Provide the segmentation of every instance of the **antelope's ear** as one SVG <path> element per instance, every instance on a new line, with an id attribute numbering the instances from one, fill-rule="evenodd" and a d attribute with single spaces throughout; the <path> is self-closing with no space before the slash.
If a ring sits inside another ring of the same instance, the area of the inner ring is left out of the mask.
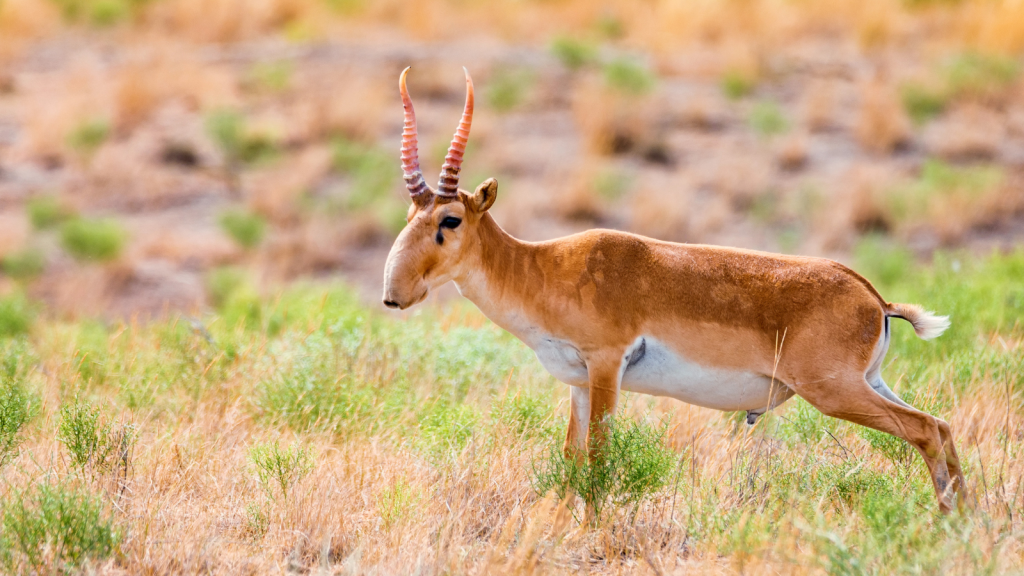
<path id="1" fill-rule="evenodd" d="M 470 198 L 470 203 L 473 210 L 479 213 L 487 211 L 495 201 L 497 194 L 498 184 L 496 178 L 489 178 L 479 185 Z"/>

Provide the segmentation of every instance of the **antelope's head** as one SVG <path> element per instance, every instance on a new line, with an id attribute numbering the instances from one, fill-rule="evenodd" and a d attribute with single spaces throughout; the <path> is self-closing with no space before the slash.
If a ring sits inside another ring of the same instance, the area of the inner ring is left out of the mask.
<path id="1" fill-rule="evenodd" d="M 418 162 L 416 118 L 406 84 L 407 67 L 400 76 L 400 90 L 404 108 L 404 125 L 401 154 L 404 177 L 412 202 L 407 217 L 407 224 L 395 241 L 386 262 L 383 301 L 388 308 L 406 309 L 424 300 L 430 291 L 459 276 L 477 245 L 479 223 L 496 198 L 498 182 L 492 178 L 479 185 L 472 194 L 458 188 L 459 175 L 472 120 L 474 101 L 473 82 L 466 71 L 467 93 L 463 115 L 447 153 L 436 192 L 425 182 Z"/>

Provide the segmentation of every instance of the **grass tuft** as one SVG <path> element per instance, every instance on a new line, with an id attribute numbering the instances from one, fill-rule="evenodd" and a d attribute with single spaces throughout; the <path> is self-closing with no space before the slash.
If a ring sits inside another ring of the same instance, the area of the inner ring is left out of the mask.
<path id="1" fill-rule="evenodd" d="M 251 250 L 260 244 L 265 236 L 266 228 L 266 220 L 258 214 L 239 210 L 232 210 L 222 214 L 219 220 L 222 229 L 238 244 L 246 250 Z"/>
<path id="2" fill-rule="evenodd" d="M 43 254 L 40 250 L 31 248 L 7 254 L 0 261 L 0 267 L 7 276 L 19 281 L 24 281 L 29 280 L 41 274 L 45 267 L 45 258 Z"/>
<path id="3" fill-rule="evenodd" d="M 566 36 L 560 36 L 551 41 L 550 48 L 551 53 L 561 62 L 561 64 L 570 70 L 578 70 L 597 62 L 598 52 L 596 47 L 589 43 L 578 39 Z"/>
<path id="4" fill-rule="evenodd" d="M 73 403 L 62 406 L 60 411 L 61 417 L 58 427 L 57 439 L 67 448 L 73 465 L 83 470 L 102 473 L 119 468 L 126 470 L 130 465 L 132 450 L 137 439 L 135 426 L 130 423 L 115 426 L 96 406 L 80 402 L 76 399 Z"/>
<path id="5" fill-rule="evenodd" d="M 84 122 L 77 126 L 67 137 L 67 145 L 87 160 L 91 158 L 95 152 L 108 138 L 110 134 L 110 124 L 105 120 L 92 119 Z"/>
<path id="6" fill-rule="evenodd" d="M 82 261 L 108 261 L 116 259 L 122 252 L 128 234 L 117 221 L 109 219 L 76 219 L 63 224 L 61 231 L 61 243 L 65 250 L 76 259 Z"/>
<path id="7" fill-rule="evenodd" d="M 651 425 L 642 420 L 616 418 L 609 423 L 605 447 L 597 457 L 591 459 L 582 454 L 578 457 L 565 455 L 560 442 L 552 442 L 541 459 L 534 462 L 533 479 L 535 491 L 541 495 L 553 490 L 561 500 L 570 490 L 580 496 L 588 506 L 592 506 L 599 520 L 608 507 L 632 507 L 635 513 L 641 502 L 669 485 L 679 457 L 664 444 L 668 429 L 667 423 Z"/>
<path id="8" fill-rule="evenodd" d="M 762 101 L 756 103 L 751 110 L 748 118 L 748 122 L 752 129 L 762 138 L 768 138 L 785 133 L 789 128 L 790 124 L 777 104 L 771 101 Z"/>
<path id="9" fill-rule="evenodd" d="M 604 76 L 606 84 L 610 87 L 632 96 L 639 96 L 647 94 L 655 88 L 657 81 L 653 72 L 641 64 L 631 59 L 619 58 L 605 64 L 604 69 Z"/>
<path id="10" fill-rule="evenodd" d="M 1 377 L 0 382 L 0 470 L 17 455 L 19 447 L 24 440 L 21 435 L 21 431 L 33 415 L 33 406 L 30 397 L 21 384 L 8 377 Z"/>
<path id="11" fill-rule="evenodd" d="M 35 315 L 35 308 L 21 292 L 16 293 L 0 298 L 0 338 L 8 338 L 28 333 L 33 323 Z"/>
<path id="12" fill-rule="evenodd" d="M 26 206 L 30 220 L 34 229 L 39 230 L 44 230 L 59 225 L 75 216 L 74 212 L 61 203 L 55 196 L 36 196 L 29 200 Z"/>
<path id="13" fill-rule="evenodd" d="M 291 488 L 311 471 L 313 467 L 313 452 L 307 447 L 302 446 L 297 443 L 283 449 L 278 441 L 254 445 L 249 452 L 249 457 L 254 473 L 259 484 L 271 500 L 275 500 L 280 496 L 283 500 L 287 500 Z"/>
<path id="14" fill-rule="evenodd" d="M 101 498 L 77 486 L 43 483 L 5 497 L 0 527 L 0 550 L 4 564 L 11 573 L 80 573 L 88 560 L 100 560 L 112 557 L 121 541 L 121 532 L 115 527 L 113 518 Z"/>

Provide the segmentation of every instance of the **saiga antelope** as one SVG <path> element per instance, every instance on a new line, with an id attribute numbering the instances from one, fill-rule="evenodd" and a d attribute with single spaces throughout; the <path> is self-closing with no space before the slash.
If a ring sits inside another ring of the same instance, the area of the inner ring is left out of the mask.
<path id="1" fill-rule="evenodd" d="M 747 423 L 796 394 L 823 413 L 897 436 L 916 448 L 929 468 L 941 511 L 950 512 L 954 498 L 963 505 L 966 487 L 948 423 L 906 404 L 885 385 L 880 372 L 890 340 L 890 318 L 909 320 L 919 338 L 930 339 L 941 335 L 950 323 L 912 304 L 887 303 L 866 279 L 835 261 L 722 247 L 671 243 L 613 230 L 592 230 L 547 242 L 522 242 L 503 231 L 488 212 L 497 197 L 497 180 L 488 178 L 471 193 L 458 189 L 459 175 L 473 114 L 473 84 L 466 71 L 467 95 L 463 116 L 447 153 L 436 191 L 425 182 L 418 162 L 416 118 L 406 84 L 407 67 L 399 79 L 405 117 L 400 158 L 411 202 L 406 225 L 395 241 L 385 265 L 383 302 L 389 308 L 406 309 L 424 300 L 429 292 L 450 281 L 488 317 L 530 347 L 550 374 L 571 387 L 571 412 L 565 444 L 566 452 L 598 451 L 607 417 L 614 413 L 621 390 L 670 397 L 703 407 L 747 413 Z"/>

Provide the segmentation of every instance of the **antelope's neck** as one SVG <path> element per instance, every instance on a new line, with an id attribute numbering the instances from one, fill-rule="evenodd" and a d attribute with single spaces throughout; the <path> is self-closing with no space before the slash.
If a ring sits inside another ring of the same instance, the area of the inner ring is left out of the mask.
<path id="1" fill-rule="evenodd" d="M 470 259 L 460 275 L 453 280 L 461 294 L 472 302 L 491 320 L 528 344 L 538 332 L 548 332 L 544 319 L 544 306 L 540 299 L 544 290 L 537 289 L 544 284 L 543 274 L 537 264 L 537 259 L 542 249 L 539 245 L 518 240 L 502 230 L 489 214 L 485 214 L 478 226 L 479 238 Z"/>

